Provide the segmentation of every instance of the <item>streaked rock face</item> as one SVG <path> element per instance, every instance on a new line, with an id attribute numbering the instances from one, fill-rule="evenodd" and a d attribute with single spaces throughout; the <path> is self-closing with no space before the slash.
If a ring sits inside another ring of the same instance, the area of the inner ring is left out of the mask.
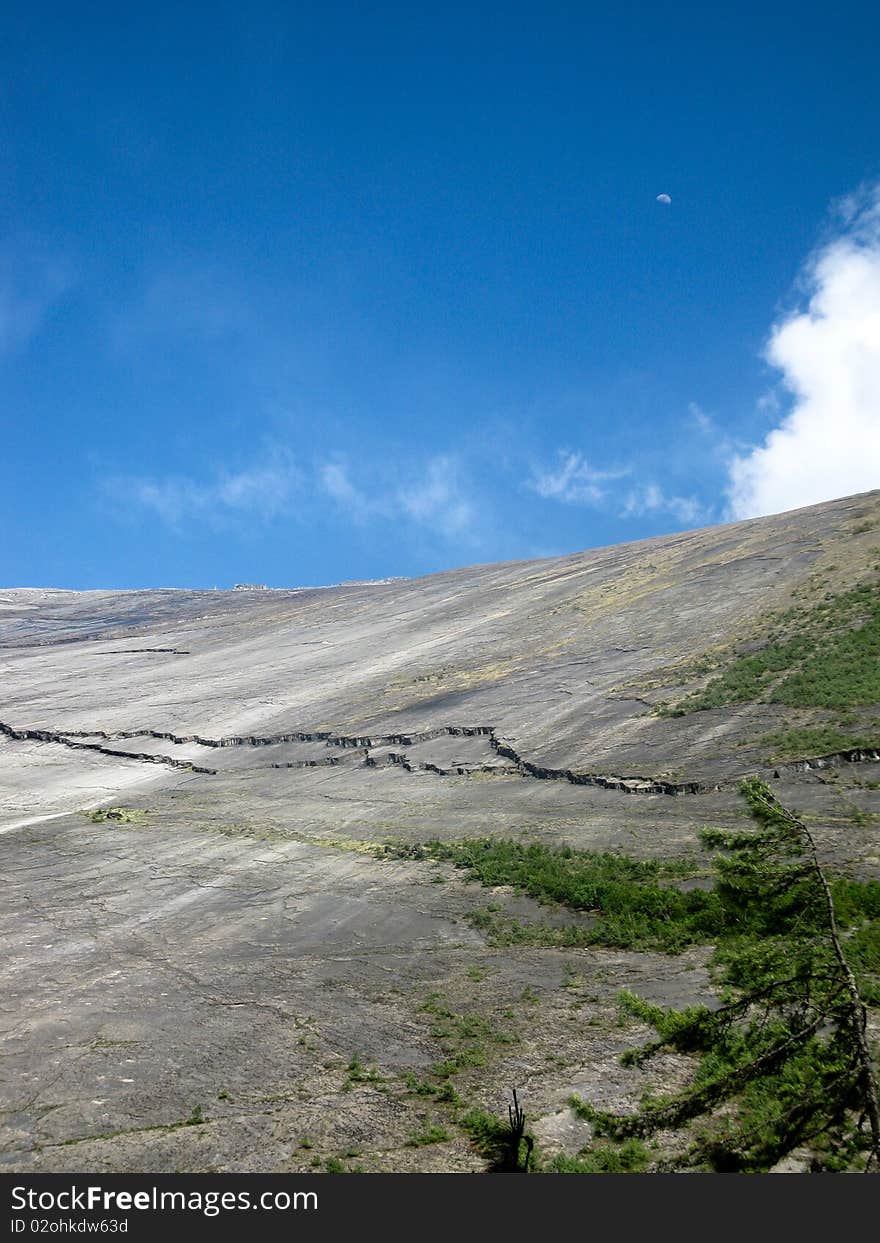
<path id="1" fill-rule="evenodd" d="M 747 647 L 794 598 L 851 587 L 876 561 L 880 494 L 872 493 L 776 517 L 547 560 L 475 567 L 425 578 L 302 590 L 76 592 L 24 589 L 0 591 L 0 844 L 6 867 L 3 933 L 11 964 L 3 1010 L 10 1064 L 4 1158 L 10 1169 L 308 1169 L 313 1150 L 296 1145 L 311 1134 L 322 1158 L 359 1146 L 365 1168 L 478 1169 L 481 1163 L 460 1135 L 424 1150 L 406 1143 L 418 1100 L 386 1087 L 438 1060 L 437 1040 L 424 1016 L 424 998 L 439 991 L 457 1008 L 501 1016 L 527 987 L 542 1015 L 465 1084 L 472 1099 L 499 1109 L 512 1082 L 549 1139 L 581 1133 L 564 1109 L 568 1094 L 602 1074 L 625 1092 L 641 1090 L 616 1069 L 613 994 L 624 983 L 675 1003 L 707 988 L 702 962 L 634 953 L 489 948 L 465 916 L 487 896 L 437 866 L 377 860 L 366 851 L 376 842 L 496 834 L 653 857 L 695 851 L 702 826 L 740 819 L 736 782 L 747 771 L 777 772 L 778 792 L 815 816 L 824 851 L 869 874 L 880 868 L 873 834 L 857 832 L 841 813 L 840 788 L 870 817 L 880 796 L 858 777 L 875 761 L 867 751 L 840 758 L 834 784 L 810 761 L 767 768 L 763 735 L 779 726 L 779 708 L 758 702 L 671 718 L 656 715 L 655 705 L 701 684 L 694 659 Z M 564 977 L 580 971 L 597 1022 L 572 1030 Z M 380 1069 L 386 1090 L 358 1080 L 344 1092 L 345 1067 L 354 1055 Z M 535 903 L 504 892 L 496 900 L 514 914 L 548 917 Z M 113 805 L 145 814 L 97 821 L 84 813 Z M 209 1121 L 179 1127 L 197 1105 Z"/>

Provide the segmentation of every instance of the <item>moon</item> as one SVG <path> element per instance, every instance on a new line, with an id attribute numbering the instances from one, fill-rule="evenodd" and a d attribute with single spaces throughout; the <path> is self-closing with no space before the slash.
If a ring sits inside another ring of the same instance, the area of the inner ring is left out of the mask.
<path id="1" fill-rule="evenodd" d="M 662 193 L 657 196 L 656 201 L 667 205 L 672 203 L 671 196 L 665 193 Z"/>

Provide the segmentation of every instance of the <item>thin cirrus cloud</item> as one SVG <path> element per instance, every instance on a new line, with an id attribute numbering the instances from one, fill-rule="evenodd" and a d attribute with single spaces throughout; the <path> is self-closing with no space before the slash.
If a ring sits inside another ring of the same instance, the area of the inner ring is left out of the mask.
<path id="1" fill-rule="evenodd" d="M 880 487 L 880 183 L 863 189 L 838 206 L 839 231 L 806 262 L 801 281 L 806 290 L 806 305 L 777 322 L 770 335 L 765 357 L 781 374 L 781 388 L 789 395 L 788 410 L 759 445 L 730 459 L 728 493 L 732 518 L 746 518 L 770 514 Z M 764 407 L 773 416 L 778 398 L 774 393 Z"/>
<path id="2" fill-rule="evenodd" d="M 571 505 L 584 505 L 610 510 L 623 519 L 668 514 L 681 524 L 692 525 L 707 518 L 707 510 L 697 498 L 671 494 L 655 483 L 633 480 L 630 469 L 612 470 L 595 468 L 578 452 L 560 451 L 556 467 L 543 470 L 535 470 L 527 486 L 543 498 Z M 692 406 L 691 413 L 699 429 L 705 432 L 712 423 L 698 407 Z"/>
<path id="3" fill-rule="evenodd" d="M 321 465 L 317 469 L 317 482 L 319 490 L 332 500 L 354 523 L 361 524 L 377 513 L 382 503 L 376 498 L 372 499 L 352 482 L 347 464 L 338 460 Z"/>
<path id="4" fill-rule="evenodd" d="M 429 461 L 421 477 L 397 490 L 397 500 L 401 510 L 413 520 L 428 527 L 436 533 L 447 538 L 458 537 L 470 533 L 477 515 L 476 508 L 465 492 L 461 481 L 459 468 L 454 459 L 440 455 Z"/>
<path id="5" fill-rule="evenodd" d="M 156 477 L 119 476 L 108 481 L 105 492 L 115 498 L 123 494 L 128 504 L 153 514 L 169 526 L 176 527 L 193 520 L 222 525 L 238 518 L 269 520 L 289 510 L 302 488 L 303 476 L 290 453 L 283 449 L 275 449 L 260 462 L 240 471 L 222 470 L 206 481 L 180 475 Z"/>
<path id="6" fill-rule="evenodd" d="M 558 454 L 558 461 L 555 468 L 534 470 L 531 479 L 526 482 L 529 489 L 545 499 L 551 499 L 567 504 L 597 504 L 607 496 L 607 482 L 623 478 L 628 472 L 595 469 L 580 453 L 562 450 Z"/>
<path id="7" fill-rule="evenodd" d="M 694 497 L 669 494 L 657 484 L 649 483 L 632 488 L 625 497 L 621 517 L 638 517 L 648 514 L 669 514 L 681 524 L 691 526 L 699 522 L 709 519 L 710 515 L 703 503 Z"/>
<path id="8" fill-rule="evenodd" d="M 124 494 L 127 504 L 175 529 L 192 522 L 221 528 L 244 520 L 267 522 L 296 513 L 300 517 L 318 516 L 329 500 L 345 520 L 357 525 L 378 520 L 425 531 L 442 539 L 472 542 L 477 538 L 478 507 L 469 494 L 457 459 L 443 454 L 393 472 L 368 465 L 360 472 L 366 477 L 355 481 L 344 460 L 331 460 L 303 469 L 286 447 L 275 447 L 255 463 L 239 471 L 223 470 L 206 479 L 183 475 L 145 476 L 115 476 L 105 484 L 105 495 L 116 498 Z"/>
<path id="9" fill-rule="evenodd" d="M 454 457 L 439 454 L 414 468 L 396 471 L 390 478 L 387 471 L 378 474 L 373 472 L 366 485 L 352 481 L 349 466 L 340 460 L 324 464 L 317 471 L 318 487 L 348 519 L 359 524 L 372 519 L 381 519 L 407 523 L 422 528 L 444 539 L 474 539 L 478 508 L 470 496 L 462 475 L 461 465 Z"/>

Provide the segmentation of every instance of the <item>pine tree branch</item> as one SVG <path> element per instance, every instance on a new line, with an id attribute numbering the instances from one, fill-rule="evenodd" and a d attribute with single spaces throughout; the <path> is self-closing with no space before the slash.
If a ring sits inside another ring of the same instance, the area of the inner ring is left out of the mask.
<path id="1" fill-rule="evenodd" d="M 832 892 L 819 859 L 814 839 L 805 823 L 781 805 L 770 793 L 752 788 L 749 796 L 760 804 L 770 816 L 781 816 L 802 838 L 824 898 L 829 935 L 848 996 L 848 1008 L 857 1045 L 860 1075 L 865 1095 L 865 1108 L 871 1129 L 872 1145 L 866 1168 L 870 1168 L 872 1161 L 880 1162 L 880 1102 L 876 1077 L 867 1036 L 867 1011 L 858 989 L 857 982 L 844 953 L 839 933 Z"/>
<path id="2" fill-rule="evenodd" d="M 595 1118 L 612 1133 L 620 1136 L 652 1133 L 664 1127 L 677 1125 L 694 1118 L 735 1095 L 756 1076 L 766 1072 L 783 1061 L 789 1052 L 806 1043 L 826 1023 L 828 1011 L 824 1010 L 806 1027 L 747 1062 L 735 1067 L 726 1074 L 707 1083 L 662 1105 L 652 1106 L 629 1118 L 617 1118 L 597 1112 Z"/>

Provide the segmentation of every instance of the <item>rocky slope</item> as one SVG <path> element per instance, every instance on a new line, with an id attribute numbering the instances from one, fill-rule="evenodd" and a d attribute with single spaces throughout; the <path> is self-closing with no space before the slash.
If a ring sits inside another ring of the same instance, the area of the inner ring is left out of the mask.
<path id="1" fill-rule="evenodd" d="M 50 1169 L 287 1169 L 330 1160 L 372 1168 L 479 1169 L 482 1161 L 429 1094 L 406 1087 L 433 1065 L 475 1012 L 491 1024 L 482 1055 L 456 1079 L 471 1101 L 501 1109 L 514 1083 L 549 1149 L 582 1143 L 583 1129 L 565 1105 L 571 1092 L 632 1096 L 638 1085 L 617 1066 L 613 992 L 624 982 L 676 1004 L 706 989 L 705 957 L 493 945 L 471 916 L 487 897 L 449 868 L 377 857 L 376 844 L 491 834 L 662 859 L 695 854 L 702 826 L 739 820 L 738 779 L 758 770 L 809 816 L 828 860 L 859 875 L 880 875 L 878 751 L 880 492 L 763 519 L 542 561 L 473 567 L 419 579 L 286 591 L 0 591 L 0 848 L 4 862 L 3 931 L 11 966 L 3 1006 L 7 1167 Z M 547 909 L 505 890 L 493 898 L 512 917 L 546 921 Z M 416 1144 L 423 1123 L 449 1136 Z"/>

